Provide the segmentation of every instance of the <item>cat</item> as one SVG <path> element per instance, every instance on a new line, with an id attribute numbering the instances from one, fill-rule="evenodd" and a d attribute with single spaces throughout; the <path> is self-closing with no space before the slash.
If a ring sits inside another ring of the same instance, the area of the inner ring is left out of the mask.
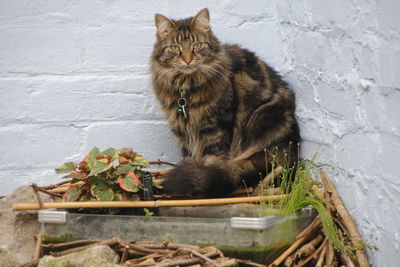
<path id="1" fill-rule="evenodd" d="M 173 196 L 210 197 L 223 197 L 245 182 L 248 187 L 258 182 L 266 173 L 273 163 L 294 167 L 298 159 L 300 136 L 298 124 L 295 117 L 295 96 L 281 76 L 253 53 L 236 45 L 221 44 L 211 30 L 209 10 L 205 8 L 198 12 L 195 16 L 180 20 L 174 20 L 159 14 L 154 15 L 157 30 L 156 39 L 151 57 L 150 67 L 154 92 L 168 121 L 169 126 L 179 143 L 184 160 L 170 172 L 163 185 L 164 191 Z"/>

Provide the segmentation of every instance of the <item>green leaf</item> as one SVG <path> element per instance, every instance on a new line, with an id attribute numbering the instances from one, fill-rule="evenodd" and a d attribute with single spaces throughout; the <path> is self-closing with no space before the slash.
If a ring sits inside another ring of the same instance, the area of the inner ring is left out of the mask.
<path id="1" fill-rule="evenodd" d="M 126 200 L 129 201 L 136 201 L 140 200 L 140 196 L 138 194 L 134 194 L 128 193 L 130 194 L 126 195 Z"/>
<path id="2" fill-rule="evenodd" d="M 113 161 L 116 157 L 117 159 L 118 154 L 116 149 L 112 148 L 109 148 L 103 152 L 104 155 L 112 157 L 112 159 Z"/>
<path id="3" fill-rule="evenodd" d="M 77 167 L 76 163 L 72 162 L 68 162 L 66 163 L 65 163 L 61 166 L 60 167 L 55 169 L 55 171 L 57 174 L 68 173 L 76 170 L 76 165 Z"/>
<path id="4" fill-rule="evenodd" d="M 145 217 L 146 216 L 153 216 L 154 214 L 155 213 L 146 208 L 144 208 Z"/>
<path id="5" fill-rule="evenodd" d="M 133 165 L 127 164 L 123 164 L 125 165 L 120 166 L 117 168 L 117 172 L 121 174 L 124 173 L 133 172 L 135 171 L 135 167 L 131 166 Z"/>
<path id="6" fill-rule="evenodd" d="M 132 148 L 130 147 L 126 147 L 122 148 L 117 151 L 119 155 L 120 154 L 126 153 L 133 152 Z"/>
<path id="7" fill-rule="evenodd" d="M 135 165 L 143 167 L 150 167 L 150 165 L 148 161 L 141 156 L 140 155 L 136 155 L 134 161 L 133 160 L 132 165 Z"/>
<path id="8" fill-rule="evenodd" d="M 102 201 L 111 201 L 114 199 L 114 195 L 115 195 L 112 189 L 108 187 L 106 183 L 103 180 L 99 179 L 95 179 L 92 184 L 90 190 L 91 193 L 97 200 Z"/>
<path id="9" fill-rule="evenodd" d="M 71 185 L 64 194 L 63 196 L 63 200 L 66 201 L 77 201 L 82 193 L 82 185 Z"/>
<path id="10" fill-rule="evenodd" d="M 96 155 L 97 157 L 100 153 L 100 150 L 96 147 L 92 148 L 92 149 L 87 156 L 87 160 L 89 168 L 90 169 L 92 169 L 94 167 L 95 163 Z"/>
<path id="11" fill-rule="evenodd" d="M 154 180 L 152 184 L 153 186 L 154 187 L 158 189 L 163 189 L 163 186 L 161 184 L 157 183 L 155 183 Z"/>
<path id="12" fill-rule="evenodd" d="M 138 177 L 132 172 L 130 172 L 124 177 L 125 176 L 120 176 L 117 181 L 122 189 L 129 192 L 137 192 L 139 191 L 139 187 L 140 181 Z"/>
<path id="13" fill-rule="evenodd" d="M 113 162 L 109 163 L 108 162 L 107 160 L 99 159 L 101 160 L 96 160 L 95 159 L 94 164 L 88 176 L 93 176 L 98 175 L 98 174 L 103 172 L 109 169 L 113 166 Z"/>

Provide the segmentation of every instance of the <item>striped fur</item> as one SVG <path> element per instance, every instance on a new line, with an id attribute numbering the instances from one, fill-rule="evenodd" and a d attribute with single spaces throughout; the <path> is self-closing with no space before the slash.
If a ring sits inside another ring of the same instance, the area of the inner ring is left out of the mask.
<path id="1" fill-rule="evenodd" d="M 203 8 L 196 16 L 181 20 L 174 20 L 156 14 L 157 37 L 151 60 L 151 71 L 154 91 L 168 120 L 169 125 L 180 144 L 184 160 L 169 176 L 164 186 L 165 191 L 173 195 L 189 195 L 195 197 L 209 197 L 222 196 L 233 190 L 244 181 L 249 185 L 256 183 L 265 172 L 273 157 L 279 165 L 286 162 L 292 166 L 297 160 L 298 152 L 297 145 L 300 139 L 298 126 L 295 117 L 295 99 L 293 93 L 277 73 L 253 53 L 236 45 L 221 44 L 211 30 L 209 23 L 209 11 Z M 187 119 L 177 111 L 177 102 L 181 95 L 182 91 L 187 101 Z"/>

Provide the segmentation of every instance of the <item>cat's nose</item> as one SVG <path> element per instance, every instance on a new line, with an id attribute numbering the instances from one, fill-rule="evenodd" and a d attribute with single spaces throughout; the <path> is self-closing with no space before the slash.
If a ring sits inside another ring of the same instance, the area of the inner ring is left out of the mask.
<path id="1" fill-rule="evenodd" d="M 188 65 L 192 62 L 192 58 L 190 57 L 188 58 L 183 58 L 184 62 Z"/>

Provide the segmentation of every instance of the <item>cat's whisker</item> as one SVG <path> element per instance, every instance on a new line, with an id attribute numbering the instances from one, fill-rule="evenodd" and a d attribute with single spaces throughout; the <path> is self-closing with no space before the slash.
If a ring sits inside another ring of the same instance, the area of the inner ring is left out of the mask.
<path id="1" fill-rule="evenodd" d="M 158 78 L 153 81 L 156 82 L 163 78 L 167 75 L 172 73 L 177 70 L 175 69 L 177 68 L 171 68 L 161 73 L 161 74 L 157 77 Z"/>
<path id="2" fill-rule="evenodd" d="M 214 77 L 218 77 L 218 75 L 221 79 L 222 78 L 226 80 L 228 79 L 226 75 L 220 71 L 215 68 L 208 65 L 200 65 L 200 67 L 207 71 L 207 73 L 213 76 Z"/>

